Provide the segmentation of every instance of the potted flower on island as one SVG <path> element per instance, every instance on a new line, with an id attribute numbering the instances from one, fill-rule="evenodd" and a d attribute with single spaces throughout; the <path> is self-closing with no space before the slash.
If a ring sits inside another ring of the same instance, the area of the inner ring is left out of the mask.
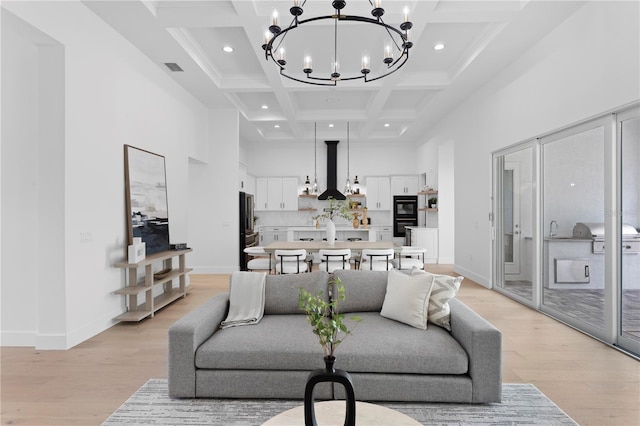
<path id="1" fill-rule="evenodd" d="M 350 208 L 350 204 L 349 200 L 337 200 L 332 197 L 328 197 L 329 205 L 325 207 L 323 213 L 317 216 L 317 220 L 324 220 L 326 224 L 327 240 L 328 244 L 333 244 L 335 241 L 335 224 L 333 220 L 337 217 L 341 217 L 349 221 L 353 220 L 353 215 Z"/>

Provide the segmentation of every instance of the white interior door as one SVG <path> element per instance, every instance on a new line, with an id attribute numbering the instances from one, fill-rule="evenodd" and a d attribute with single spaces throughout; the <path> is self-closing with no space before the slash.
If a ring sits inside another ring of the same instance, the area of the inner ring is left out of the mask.
<path id="1" fill-rule="evenodd" d="M 520 166 L 518 162 L 509 161 L 505 161 L 505 166 L 503 172 L 503 212 L 504 270 L 505 274 L 520 274 L 520 262 L 522 239 L 522 233 L 520 223 Z"/>

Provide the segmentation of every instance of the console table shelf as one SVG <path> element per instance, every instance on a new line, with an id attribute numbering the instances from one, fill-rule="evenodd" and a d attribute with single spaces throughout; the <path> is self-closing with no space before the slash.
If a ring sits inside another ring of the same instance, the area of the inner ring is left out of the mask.
<path id="1" fill-rule="evenodd" d="M 140 321 L 148 316 L 153 317 L 155 312 L 174 301 L 187 295 L 189 288 L 186 284 L 186 275 L 193 270 L 185 267 L 185 255 L 193 250 L 192 249 L 172 250 L 153 254 L 148 256 L 143 260 L 137 263 L 119 262 L 113 266 L 128 270 L 128 277 L 127 286 L 114 292 L 116 294 L 126 296 L 128 311 L 114 318 L 119 321 Z M 163 268 L 171 271 L 158 279 L 154 279 L 153 266 L 154 262 L 163 262 Z M 138 283 L 138 268 L 144 268 L 144 283 Z M 153 290 L 158 286 L 162 286 L 163 292 L 153 298 Z M 179 268 L 173 269 L 173 257 L 178 257 Z M 144 293 L 144 303 L 138 304 L 138 298 L 139 293 Z M 173 283 L 174 278 L 179 280 L 179 286 L 174 288 Z"/>

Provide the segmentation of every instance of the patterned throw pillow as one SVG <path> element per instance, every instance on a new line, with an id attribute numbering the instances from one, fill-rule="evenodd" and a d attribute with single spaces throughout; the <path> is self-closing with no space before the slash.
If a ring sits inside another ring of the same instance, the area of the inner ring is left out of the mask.
<path id="1" fill-rule="evenodd" d="M 462 281 L 465 278 L 461 276 L 455 277 L 444 275 L 432 274 L 423 270 L 414 269 L 411 274 L 425 274 L 431 276 L 433 280 L 428 309 L 428 322 L 432 323 L 445 329 L 451 332 L 450 317 L 450 307 L 448 303 L 458 292 Z"/>

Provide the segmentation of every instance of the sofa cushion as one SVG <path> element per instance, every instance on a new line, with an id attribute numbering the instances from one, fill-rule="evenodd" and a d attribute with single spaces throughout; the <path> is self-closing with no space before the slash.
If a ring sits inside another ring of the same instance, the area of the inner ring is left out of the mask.
<path id="1" fill-rule="evenodd" d="M 333 276 L 340 279 L 345 288 L 345 292 L 346 300 L 339 302 L 338 306 L 341 313 L 359 312 L 380 312 L 384 301 L 387 285 L 388 271 L 353 270 L 335 270 Z"/>
<path id="2" fill-rule="evenodd" d="M 422 330 L 427 330 L 427 310 L 433 281 L 433 277 L 420 274 L 408 275 L 391 269 L 388 274 L 388 280 L 386 294 L 380 314 L 384 317 L 395 320 Z"/>
<path id="3" fill-rule="evenodd" d="M 313 295 L 317 295 L 322 290 L 324 298 L 328 301 L 328 288 L 329 274 L 323 270 L 310 273 L 279 275 L 267 275 L 265 285 L 265 304 L 264 315 L 297 314 L 304 315 L 304 311 L 299 308 L 299 289 L 303 288 Z"/>
<path id="4" fill-rule="evenodd" d="M 211 369 L 270 370 L 303 370 L 307 371 L 324 367 L 323 350 L 309 323 L 304 315 L 265 315 L 259 323 L 253 325 L 219 330 L 215 333 L 196 350 L 195 362 L 196 368 Z"/>
<path id="5" fill-rule="evenodd" d="M 428 311 L 428 321 L 451 332 L 450 317 L 450 308 L 448 302 L 458 293 L 462 280 L 465 278 L 461 276 L 455 277 L 444 275 L 435 274 L 415 269 L 411 271 L 413 275 L 425 275 L 433 278 L 433 282 Z"/>
<path id="6" fill-rule="evenodd" d="M 449 332 L 439 327 L 430 327 L 424 331 L 383 317 L 373 312 L 357 313 L 362 319 L 352 333 L 336 350 L 336 368 L 356 373 L 449 374 L 467 374 L 469 365 L 467 353 Z"/>

